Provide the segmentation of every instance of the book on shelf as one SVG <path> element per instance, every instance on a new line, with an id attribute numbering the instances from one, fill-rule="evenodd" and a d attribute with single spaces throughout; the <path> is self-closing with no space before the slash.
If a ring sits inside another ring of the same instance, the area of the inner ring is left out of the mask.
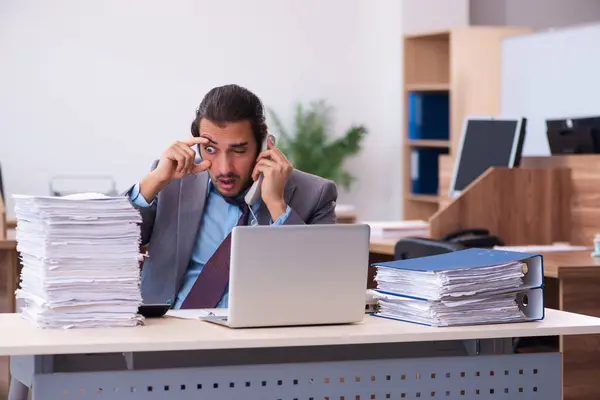
<path id="1" fill-rule="evenodd" d="M 449 140 L 450 128 L 450 108 L 449 93 L 440 91 L 428 92 L 422 92 L 414 91 L 409 94 L 408 112 L 409 139 L 419 140 L 424 139 Z"/>

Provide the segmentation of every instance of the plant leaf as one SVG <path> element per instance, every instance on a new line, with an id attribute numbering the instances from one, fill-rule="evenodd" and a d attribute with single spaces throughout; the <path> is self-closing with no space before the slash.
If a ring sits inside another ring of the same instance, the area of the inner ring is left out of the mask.
<path id="1" fill-rule="evenodd" d="M 332 180 L 346 189 L 350 188 L 355 179 L 349 172 L 343 169 L 344 161 L 349 157 L 355 155 L 360 151 L 362 141 L 369 131 L 362 125 L 353 125 L 340 137 L 333 140 L 329 139 L 332 124 L 331 115 L 333 109 L 323 100 L 319 100 L 310 103 L 309 107 L 305 110 L 299 102 L 296 107 L 294 125 L 295 132 L 292 134 L 287 131 L 274 111 L 269 109 L 275 127 L 282 140 L 278 136 L 277 146 L 288 158 L 296 169 Z"/>

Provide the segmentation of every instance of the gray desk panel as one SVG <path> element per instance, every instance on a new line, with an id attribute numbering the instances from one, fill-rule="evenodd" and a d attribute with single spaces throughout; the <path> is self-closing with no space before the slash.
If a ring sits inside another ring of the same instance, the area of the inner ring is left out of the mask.
<path id="1" fill-rule="evenodd" d="M 98 399 L 125 400 L 152 399 L 215 399 L 332 400 L 418 399 L 530 399 L 559 400 L 561 396 L 561 357 L 559 353 L 464 356 L 310 362 L 293 362 L 278 364 L 239 365 L 137 370 L 36 374 L 33 378 L 33 400 Z"/>

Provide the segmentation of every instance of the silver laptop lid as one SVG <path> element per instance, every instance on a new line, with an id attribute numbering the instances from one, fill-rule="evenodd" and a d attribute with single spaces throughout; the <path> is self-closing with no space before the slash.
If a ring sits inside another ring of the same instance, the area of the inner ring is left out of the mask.
<path id="1" fill-rule="evenodd" d="M 232 246 L 230 272 L 228 326 L 235 327 L 270 326 L 347 323 L 361 321 L 365 312 L 365 294 L 368 270 L 370 229 L 368 225 L 358 224 L 339 224 L 335 225 L 296 225 L 237 227 L 232 231 Z"/>

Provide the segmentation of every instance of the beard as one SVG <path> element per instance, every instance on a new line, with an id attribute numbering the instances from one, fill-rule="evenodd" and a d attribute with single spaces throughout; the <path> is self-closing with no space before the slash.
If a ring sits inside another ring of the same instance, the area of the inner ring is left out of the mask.
<path id="1" fill-rule="evenodd" d="M 239 175 L 232 173 L 227 174 L 222 174 L 215 176 L 210 176 L 217 190 L 223 197 L 232 199 L 237 198 L 241 194 L 247 191 L 254 181 L 252 180 L 251 176 L 247 176 L 244 180 Z M 237 190 L 233 191 L 227 190 L 229 186 L 234 186 L 230 189 L 234 189 L 237 185 Z"/>

